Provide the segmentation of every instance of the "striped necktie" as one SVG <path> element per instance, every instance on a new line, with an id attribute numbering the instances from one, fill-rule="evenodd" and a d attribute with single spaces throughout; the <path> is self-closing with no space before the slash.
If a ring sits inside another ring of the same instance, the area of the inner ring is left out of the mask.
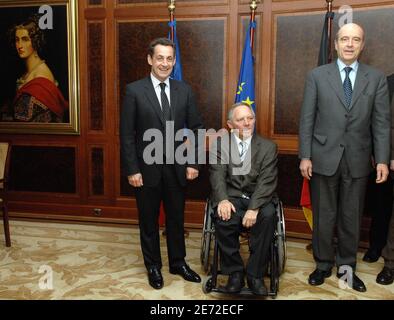
<path id="1" fill-rule="evenodd" d="M 240 156 L 241 160 L 243 160 L 243 156 L 244 156 L 247 150 L 246 142 L 241 141 L 240 143 L 239 141 L 239 144 L 241 148 L 240 152 Z"/>

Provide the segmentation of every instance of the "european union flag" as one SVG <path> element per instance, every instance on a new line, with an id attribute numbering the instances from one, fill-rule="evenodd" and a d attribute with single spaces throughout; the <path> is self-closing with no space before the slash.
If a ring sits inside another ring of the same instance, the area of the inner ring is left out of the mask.
<path id="1" fill-rule="evenodd" d="M 174 33 L 174 37 L 173 42 L 175 43 L 176 49 L 175 55 L 176 59 L 176 62 L 170 77 L 172 79 L 179 80 L 183 80 L 182 68 L 180 50 L 179 44 L 176 33 L 176 21 L 174 18 L 174 21 L 170 21 L 168 24 L 171 29 L 173 26 Z M 171 38 L 171 34 L 170 32 L 168 38 Z"/>
<path id="2" fill-rule="evenodd" d="M 252 51 L 250 39 L 250 31 L 256 27 L 256 22 L 250 21 L 249 27 L 247 33 L 244 47 L 243 52 L 242 61 L 240 69 L 239 77 L 235 99 L 235 103 L 240 102 L 246 103 L 252 107 L 255 112 L 255 101 L 254 78 L 254 58 L 252 54 Z"/>

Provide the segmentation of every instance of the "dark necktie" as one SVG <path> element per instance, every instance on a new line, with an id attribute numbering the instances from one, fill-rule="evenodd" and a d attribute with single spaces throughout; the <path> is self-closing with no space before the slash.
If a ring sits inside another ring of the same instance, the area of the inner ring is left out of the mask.
<path id="1" fill-rule="evenodd" d="M 171 111 L 169 102 L 167 96 L 165 92 L 165 88 L 166 84 L 164 83 L 160 83 L 161 91 L 161 105 L 164 118 L 165 121 L 170 121 L 171 119 Z"/>
<path id="2" fill-rule="evenodd" d="M 343 85 L 345 97 L 345 100 L 348 108 L 350 107 L 352 96 L 352 86 L 351 81 L 349 77 L 349 73 L 351 72 L 352 68 L 350 67 L 345 67 L 344 69 L 346 74 L 345 81 L 344 79 Z"/>

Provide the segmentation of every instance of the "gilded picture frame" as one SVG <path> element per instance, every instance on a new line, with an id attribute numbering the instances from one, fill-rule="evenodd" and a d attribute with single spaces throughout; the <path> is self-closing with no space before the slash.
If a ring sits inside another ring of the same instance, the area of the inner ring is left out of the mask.
<path id="1" fill-rule="evenodd" d="M 0 61 L 3 65 L 5 72 L 0 79 L 0 133 L 17 134 L 53 134 L 80 135 L 80 114 L 78 46 L 77 32 L 78 24 L 77 0 L 13 1 L 0 0 Z"/>

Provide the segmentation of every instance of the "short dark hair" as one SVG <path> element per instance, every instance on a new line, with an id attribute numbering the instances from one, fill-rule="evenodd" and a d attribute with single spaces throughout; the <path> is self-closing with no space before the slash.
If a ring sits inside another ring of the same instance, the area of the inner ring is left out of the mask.
<path id="1" fill-rule="evenodd" d="M 38 15 L 33 15 L 23 22 L 17 25 L 14 25 L 9 31 L 9 39 L 12 45 L 15 46 L 15 35 L 17 30 L 27 30 L 28 33 L 31 40 L 33 49 L 37 51 L 38 54 L 42 53 L 43 48 L 45 44 L 45 39 L 43 30 L 41 30 L 39 26 L 39 22 L 40 16 Z"/>
<path id="2" fill-rule="evenodd" d="M 148 49 L 148 54 L 152 57 L 153 57 L 154 51 L 155 46 L 160 45 L 167 46 L 171 46 L 173 49 L 175 55 L 175 43 L 169 39 L 167 38 L 156 38 L 150 42 Z"/>

